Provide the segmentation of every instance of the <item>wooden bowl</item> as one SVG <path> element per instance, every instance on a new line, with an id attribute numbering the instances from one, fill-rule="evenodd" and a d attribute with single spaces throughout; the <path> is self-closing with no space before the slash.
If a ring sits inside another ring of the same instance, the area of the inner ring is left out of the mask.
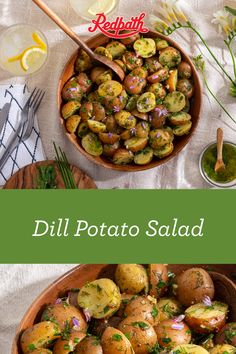
<path id="1" fill-rule="evenodd" d="M 68 80 L 75 74 L 74 67 L 75 62 L 78 55 L 78 50 L 74 53 L 66 65 L 60 79 L 59 83 L 57 97 L 58 95 L 58 105 L 60 120 L 65 130 L 65 133 L 71 142 L 76 146 L 79 151 L 91 161 L 106 168 L 115 170 L 132 172 L 146 170 L 162 165 L 178 154 L 188 143 L 197 127 L 200 116 L 201 105 L 202 101 L 202 92 L 199 77 L 193 64 L 189 57 L 178 44 L 169 38 L 156 32 L 149 31 L 149 32 L 143 36 L 153 38 L 160 37 L 168 41 L 170 45 L 176 48 L 181 52 L 183 60 L 189 63 L 192 69 L 193 75 L 193 79 L 195 90 L 194 96 L 191 101 L 191 106 L 190 113 L 192 117 L 192 127 L 190 133 L 182 137 L 175 137 L 174 148 L 173 153 L 169 156 L 160 160 L 154 159 L 151 163 L 142 166 L 136 165 L 115 165 L 104 156 L 94 157 L 86 152 L 81 145 L 81 139 L 74 134 L 69 134 L 66 129 L 64 120 L 61 115 L 61 107 L 62 103 L 61 92 L 63 87 Z M 102 34 L 93 37 L 86 42 L 93 49 L 99 46 L 102 46 L 107 43 L 110 39 Z"/>
<path id="2" fill-rule="evenodd" d="M 62 276 L 41 293 L 37 299 L 33 303 L 27 311 L 22 320 L 17 330 L 17 332 L 12 345 L 12 354 L 22 354 L 19 343 L 19 339 L 22 332 L 27 328 L 40 321 L 42 313 L 47 305 L 55 302 L 58 297 L 66 296 L 67 292 L 72 288 L 80 288 L 87 282 L 103 277 L 107 277 L 113 279 L 116 265 L 96 264 L 87 264 L 85 265 L 80 265 L 74 268 Z M 230 316 L 229 321 L 236 321 L 236 307 L 235 302 L 236 286 L 232 280 L 235 280 L 236 272 L 236 266 L 234 265 L 169 265 L 168 269 L 176 274 L 178 274 L 187 269 L 198 266 L 208 270 L 210 269 L 224 275 L 219 279 L 218 273 L 210 272 L 215 285 L 215 297 L 220 300 L 229 304 L 230 306 Z M 231 285 L 229 289 L 224 285 L 228 283 L 229 281 Z M 228 277 L 226 280 L 224 276 Z"/>

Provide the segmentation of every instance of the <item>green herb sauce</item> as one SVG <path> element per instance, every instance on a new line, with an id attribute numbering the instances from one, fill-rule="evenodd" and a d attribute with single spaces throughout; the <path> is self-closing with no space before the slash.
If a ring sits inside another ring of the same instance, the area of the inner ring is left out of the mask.
<path id="1" fill-rule="evenodd" d="M 203 157 L 202 163 L 203 169 L 208 177 L 213 181 L 217 182 L 226 183 L 233 181 L 236 177 L 236 147 L 233 146 L 229 144 L 225 143 L 223 146 L 223 160 L 226 166 L 225 170 L 216 173 L 214 169 L 217 159 L 217 148 L 216 144 L 208 148 L 204 154 Z"/>

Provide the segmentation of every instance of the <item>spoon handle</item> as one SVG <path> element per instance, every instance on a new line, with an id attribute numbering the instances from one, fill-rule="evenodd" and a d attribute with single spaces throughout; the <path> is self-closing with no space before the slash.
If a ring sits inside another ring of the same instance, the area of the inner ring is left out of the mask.
<path id="1" fill-rule="evenodd" d="M 40 9 L 58 25 L 69 37 L 81 47 L 82 47 L 85 52 L 91 57 L 94 57 L 94 53 L 93 52 L 79 37 L 59 16 L 51 9 L 41 0 L 32 0 Z"/>
<path id="2" fill-rule="evenodd" d="M 217 158 L 218 162 L 219 160 L 223 160 L 223 130 L 220 128 L 218 128 L 217 131 Z"/>

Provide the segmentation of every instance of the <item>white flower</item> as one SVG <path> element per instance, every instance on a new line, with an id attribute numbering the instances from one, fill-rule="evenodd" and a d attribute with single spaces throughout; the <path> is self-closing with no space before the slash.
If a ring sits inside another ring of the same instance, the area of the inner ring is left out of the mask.
<path id="1" fill-rule="evenodd" d="M 153 15 L 150 15 L 149 18 L 151 24 L 154 28 L 156 31 L 161 33 L 165 31 L 164 30 L 168 28 L 169 27 L 167 23 L 158 17 Z"/>
<path id="2" fill-rule="evenodd" d="M 187 22 L 187 19 L 179 4 L 179 0 L 163 0 L 161 1 L 161 5 L 158 9 L 158 14 L 160 14 L 167 23 L 171 24 L 175 22 L 179 22 L 182 21 Z"/>
<path id="3" fill-rule="evenodd" d="M 218 29 L 221 34 L 224 31 L 226 34 L 227 35 L 231 32 L 232 28 L 231 27 L 231 22 L 230 15 L 227 11 L 223 10 L 220 10 L 213 14 L 214 20 L 213 18 L 212 23 L 218 25 Z"/>

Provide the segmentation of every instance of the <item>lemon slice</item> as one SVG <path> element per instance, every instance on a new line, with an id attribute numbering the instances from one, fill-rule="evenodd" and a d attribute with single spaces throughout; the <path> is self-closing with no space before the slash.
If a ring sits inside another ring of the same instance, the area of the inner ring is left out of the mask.
<path id="1" fill-rule="evenodd" d="M 35 31 L 32 35 L 33 40 L 38 44 L 38 46 L 46 51 L 47 47 L 46 43 L 44 42 L 36 32 Z"/>
<path id="2" fill-rule="evenodd" d="M 23 53 L 21 58 L 20 59 L 20 63 L 24 71 L 28 71 L 29 69 L 30 68 L 34 67 L 37 62 L 42 59 L 42 56 L 45 56 L 46 52 L 45 50 L 36 46 L 33 46 L 33 47 L 26 49 Z"/>
<path id="3" fill-rule="evenodd" d="M 116 4 L 116 0 L 97 0 L 89 7 L 88 12 L 89 14 L 94 16 L 99 13 L 104 13 L 106 14 L 112 11 L 114 8 Z"/>

